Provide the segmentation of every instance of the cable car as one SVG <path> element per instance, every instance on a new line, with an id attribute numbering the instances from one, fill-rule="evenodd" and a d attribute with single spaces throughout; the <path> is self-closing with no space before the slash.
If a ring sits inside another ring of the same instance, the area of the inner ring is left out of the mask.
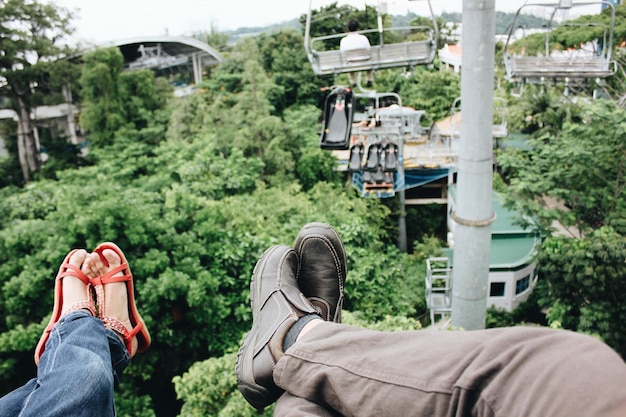
<path id="1" fill-rule="evenodd" d="M 358 30 L 358 34 L 367 35 L 371 42 L 371 46 L 367 50 L 349 51 L 341 51 L 339 47 L 340 42 L 349 32 L 327 34 L 323 36 L 311 37 L 311 26 L 315 23 L 312 18 L 312 6 L 313 0 L 310 0 L 305 29 L 304 44 L 307 55 L 315 74 L 322 75 L 346 73 L 362 71 L 373 71 L 384 68 L 403 67 L 412 67 L 422 64 L 429 64 L 433 61 L 436 51 L 438 35 L 438 29 L 430 2 L 426 0 L 434 27 L 424 26 L 383 27 L 382 9 L 384 5 L 378 0 L 377 15 L 377 28 L 367 28 Z M 400 34 L 405 39 L 405 34 L 415 32 L 423 33 L 423 39 L 393 43 L 385 43 L 384 34 Z M 348 22 L 342 22 L 344 26 Z M 331 17 L 337 19 L 336 15 Z"/>
<path id="2" fill-rule="evenodd" d="M 419 123 L 425 112 L 402 106 L 401 98 L 396 93 L 383 93 L 362 89 L 359 75 L 356 92 L 349 86 L 337 86 L 332 89 L 326 99 L 323 115 L 323 127 L 320 139 L 321 148 L 331 150 L 340 162 L 340 169 L 351 172 L 353 186 L 361 191 L 362 196 L 384 198 L 394 196 L 396 192 L 405 190 L 408 186 L 403 163 L 403 151 L 405 142 L 410 143 L 421 142 L 425 132 Z M 376 12 L 377 28 L 367 28 L 356 31 L 362 35 L 368 35 L 370 46 L 367 50 L 340 51 L 340 42 L 349 32 L 332 33 L 311 38 L 312 25 L 326 16 L 316 15 L 314 20 L 311 0 L 306 20 L 305 37 L 305 49 L 314 72 L 318 75 L 335 75 L 365 71 L 371 72 L 385 68 L 399 68 L 432 63 L 436 52 L 438 27 L 429 1 L 421 1 L 427 4 L 433 27 L 416 25 L 410 26 L 386 27 L 383 24 L 384 4 L 379 0 Z M 384 42 L 388 38 L 403 39 L 398 42 Z M 337 13 L 332 13 L 331 18 L 337 20 Z M 406 36 L 419 33 L 410 39 Z M 343 28 L 347 22 L 339 22 Z"/>
<path id="3" fill-rule="evenodd" d="M 615 9 L 612 3 L 607 0 L 575 3 L 571 0 L 561 0 L 557 3 L 547 4 L 531 3 L 525 4 L 517 10 L 514 20 L 510 26 L 507 40 L 504 51 L 504 61 L 508 79 L 515 82 L 528 83 L 543 83 L 550 80 L 557 82 L 562 81 L 568 82 L 585 81 L 589 79 L 599 79 L 608 77 L 614 74 L 617 69 L 616 62 L 612 59 L 613 35 L 615 20 Z M 530 32 L 531 28 L 522 28 L 517 22 L 522 11 L 530 9 L 537 10 L 545 10 L 546 16 L 550 16 L 548 25 L 540 30 L 545 31 L 545 41 L 544 50 L 535 55 L 526 55 L 524 50 L 515 51 L 513 45 L 516 31 L 521 28 Z M 599 35 L 596 39 L 566 50 L 557 50 L 551 47 L 551 39 L 556 31 L 575 30 L 581 26 L 595 27 Z M 610 23 L 607 25 L 601 22 L 579 23 L 567 22 L 567 17 L 572 10 L 578 10 L 582 7 L 598 4 L 611 9 Z M 565 23 L 558 24 L 559 17 Z"/>

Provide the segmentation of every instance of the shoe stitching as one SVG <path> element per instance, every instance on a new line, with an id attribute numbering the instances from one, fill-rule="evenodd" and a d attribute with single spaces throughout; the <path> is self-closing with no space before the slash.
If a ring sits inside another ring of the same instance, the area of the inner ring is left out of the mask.
<path id="1" fill-rule="evenodd" d="M 303 247 L 308 239 L 315 238 L 320 239 L 328 248 L 333 258 L 335 265 L 337 275 L 339 278 L 339 296 L 334 317 L 330 319 L 335 320 L 342 308 L 344 296 L 344 283 L 346 278 L 341 267 L 341 261 L 345 264 L 347 260 L 344 258 L 340 259 L 337 251 L 330 238 L 321 233 L 312 233 L 303 237 L 297 248 L 297 253 L 301 254 L 303 250 Z M 331 232 L 340 243 L 341 239 L 335 229 L 322 224 L 315 224 L 304 229 L 310 229 L 316 227 L 320 227 Z M 302 267 L 301 256 L 298 256 L 297 272 L 296 277 L 299 277 Z M 329 317 L 330 315 L 330 308 L 329 303 L 325 300 L 323 300 L 328 309 Z"/>
<path id="2" fill-rule="evenodd" d="M 307 236 L 303 239 L 301 243 L 298 247 L 298 252 L 302 254 L 302 248 L 307 240 L 312 238 L 316 238 L 322 240 L 332 254 L 337 274 L 340 278 L 339 281 L 340 289 L 343 289 L 343 281 L 345 278 L 342 273 L 341 264 L 339 257 L 336 250 L 329 238 L 322 234 L 313 234 Z M 299 268 L 301 265 L 301 261 L 299 256 Z"/>
<path id="3" fill-rule="evenodd" d="M 323 316 L 324 320 L 328 321 L 333 319 L 334 318 L 330 316 L 331 307 L 328 301 L 320 297 L 310 297 L 309 300 L 311 303 L 314 301 L 322 303 L 326 308 L 327 313 L 325 318 Z M 316 310 L 320 315 L 321 317 L 322 315 L 322 309 L 318 306 L 313 305 Z"/>
<path id="4" fill-rule="evenodd" d="M 265 266 L 268 261 L 265 261 L 257 276 L 259 282 L 255 284 L 258 285 L 258 291 L 255 291 L 259 297 L 258 313 L 261 314 L 261 310 L 272 300 L 278 307 L 278 311 L 274 318 L 272 325 L 268 327 L 266 332 L 262 334 L 260 332 L 260 328 L 257 328 L 257 338 L 256 345 L 254 348 L 254 355 L 258 354 L 274 335 L 270 332 L 279 328 L 286 318 L 283 317 L 282 322 L 280 319 L 283 315 L 285 305 L 280 298 L 274 297 L 277 292 L 283 297 L 285 302 L 289 304 L 289 302 L 286 296 L 280 288 L 282 284 L 282 272 L 284 264 L 291 251 L 285 251 L 278 263 L 278 267 L 276 272 L 278 276 L 274 282 L 277 283 L 269 295 L 264 299 L 262 299 L 261 278 L 265 271 Z M 266 259 L 267 260 L 271 255 L 268 255 Z M 293 317 L 293 312 L 289 315 Z M 291 310 L 290 309 L 287 305 L 287 310 Z M 260 346 L 259 350 L 259 342 L 261 342 Z"/>

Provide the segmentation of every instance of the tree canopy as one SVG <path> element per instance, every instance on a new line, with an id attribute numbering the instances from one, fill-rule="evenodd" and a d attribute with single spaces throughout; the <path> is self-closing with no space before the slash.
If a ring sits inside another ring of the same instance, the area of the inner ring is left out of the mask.
<path id="1" fill-rule="evenodd" d="M 171 379 L 186 372 L 195 361 L 221 357 L 236 347 L 251 321 L 248 305 L 249 278 L 255 261 L 270 244 L 292 242 L 300 227 L 310 221 L 326 221 L 336 226 L 349 251 L 350 277 L 347 285 L 346 309 L 363 312 L 363 320 L 374 321 L 389 316 L 420 316 L 425 308 L 419 271 L 423 261 L 402 253 L 394 246 L 395 236 L 388 235 L 389 210 L 377 200 L 362 199 L 336 174 L 333 157 L 319 149 L 316 128 L 320 112 L 315 103 L 318 89 L 289 82 L 290 68 L 304 72 L 305 55 L 300 54 L 298 63 L 277 47 L 294 48 L 301 35 L 288 32 L 270 35 L 262 42 L 276 45 L 275 51 L 258 49 L 258 39 L 240 43 L 229 58 L 195 94 L 179 99 L 163 94 L 150 72 L 121 72 L 119 50 L 106 48 L 85 56 L 82 74 L 83 126 L 91 135 L 88 165 L 57 170 L 55 178 L 38 180 L 23 189 L 5 188 L 0 203 L 0 315 L 0 361 L 3 365 L 0 387 L 2 394 L 24 382 L 25 369 L 32 369 L 32 349 L 47 320 L 52 303 L 49 291 L 53 272 L 69 249 L 76 247 L 92 248 L 102 241 L 116 241 L 126 253 L 135 273 L 138 302 L 155 342 L 147 355 L 139 355 L 125 374 L 125 381 L 117 402 L 121 413 L 131 415 L 177 415 L 181 405 L 176 399 Z M 284 98 L 285 86 L 295 91 L 291 99 Z"/>
<path id="2" fill-rule="evenodd" d="M 344 78 L 315 77 L 304 53 L 302 33 L 289 29 L 251 37 L 224 48 L 226 59 L 192 95 L 175 99 L 166 81 L 147 71 L 124 71 L 121 55 L 116 48 L 97 50 L 84 56 L 80 74 L 81 126 L 89 133 L 89 154 L 78 159 L 57 157 L 45 164 L 51 175 L 41 176 L 24 187 L 0 187 L 0 396 L 18 386 L 34 373 L 32 350 L 48 320 L 52 304 L 53 275 L 65 254 L 74 247 L 92 248 L 102 241 L 115 241 L 125 251 L 135 275 L 138 305 L 155 341 L 149 352 L 134 359 L 115 398 L 119 414 L 138 416 L 257 415 L 238 394 L 233 369 L 237 348 L 252 319 L 249 309 L 249 280 L 256 260 L 270 244 L 291 244 L 301 226 L 310 221 L 330 222 L 337 228 L 347 249 L 349 274 L 346 281 L 345 322 L 383 330 L 419 329 L 426 314 L 424 291 L 425 257 L 436 254 L 442 243 L 425 234 L 410 255 L 396 249 L 397 209 L 392 202 L 361 198 L 335 169 L 336 160 L 319 146 L 321 88 Z M 545 311 L 540 323 L 596 335 L 626 358 L 626 335 L 621 324 L 626 317 L 619 295 L 626 289 L 624 176 L 626 112 L 611 101 L 574 102 L 547 88 L 529 88 L 519 100 L 509 99 L 515 127 L 531 137 L 523 149 L 512 148 L 498 153 L 499 183 L 513 208 L 536 219 L 546 237 L 541 256 L 539 285 L 525 309 L 506 317 L 501 312 L 493 313 L 491 322 L 510 325 L 530 321 L 528 311 Z M 433 121 L 447 116 L 454 99 L 460 95 L 458 74 L 418 67 L 409 73 L 398 70 L 377 70 L 375 85 L 378 90 L 398 92 L 404 104 L 425 110 Z M 375 13 L 331 6 L 316 13 L 341 13 L 334 26 L 320 29 L 341 31 L 349 15 L 366 23 Z M 429 207 L 410 227 L 434 230 L 436 219 Z M 579 237 L 551 236 L 553 222 L 557 220 Z M 2 5 L 23 5 L 35 3 L 5 0 Z"/>
<path id="3" fill-rule="evenodd" d="M 67 71 L 59 73 L 52 70 L 52 62 L 69 54 L 69 48 L 63 42 L 72 31 L 71 22 L 72 14 L 65 9 L 33 0 L 0 0 L 0 68 L 0 95 L 8 98 L 10 108 L 14 110 L 18 119 L 17 147 L 24 181 L 29 182 L 40 168 L 41 162 L 31 124 L 30 112 L 35 106 L 59 99 L 59 89 L 51 88 L 51 84 L 59 85 L 69 80 Z M 55 79 L 54 75 L 62 77 Z"/>

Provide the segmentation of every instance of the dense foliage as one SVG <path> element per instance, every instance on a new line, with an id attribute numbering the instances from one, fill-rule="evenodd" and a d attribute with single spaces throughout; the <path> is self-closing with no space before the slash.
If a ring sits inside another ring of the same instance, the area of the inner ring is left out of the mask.
<path id="1" fill-rule="evenodd" d="M 359 198 L 334 168 L 335 160 L 318 146 L 320 106 L 325 94 L 319 88 L 346 80 L 314 76 L 302 47 L 302 33 L 286 30 L 243 40 L 234 46 L 221 45 L 226 59 L 192 95 L 174 99 L 166 82 L 147 71 L 122 72 L 122 58 L 117 49 L 99 50 L 85 56 L 77 94 L 82 98 L 81 126 L 90 133 L 89 154 L 81 158 L 75 149 L 51 152 L 40 179 L 20 188 L 8 185 L 17 165 L 11 157 L 1 162 L 0 225 L 0 396 L 34 374 L 32 351 L 50 314 L 54 273 L 66 252 L 75 247 L 91 248 L 103 241 L 115 241 L 125 250 L 135 275 L 138 303 L 155 342 L 147 354 L 135 357 L 115 398 L 120 416 L 243 416 L 256 414 L 237 392 L 233 369 L 236 351 L 251 322 L 248 298 L 250 275 L 256 260 L 269 245 L 292 242 L 300 227 L 311 220 L 329 222 L 337 228 L 347 248 L 349 273 L 346 285 L 346 322 L 383 330 L 417 329 L 424 314 L 424 258 L 436 252 L 440 242 L 426 235 L 442 233 L 436 223 L 439 207 L 412 208 L 408 213 L 415 222 L 408 228 L 424 235 L 408 256 L 395 248 L 397 203 Z M 609 103 L 573 104 L 550 91 L 529 89 L 519 101 L 510 100 L 512 124 L 532 136 L 525 149 L 511 149 L 497 158 L 504 177 L 499 186 L 510 193 L 510 204 L 525 214 L 536 217 L 547 236 L 555 219 L 583 237 L 547 237 L 542 255 L 540 284 L 529 303 L 514 313 L 490 312 L 490 326 L 544 320 L 551 325 L 596 334 L 626 357 L 625 311 L 618 298 L 626 290 L 624 177 L 625 111 Z M 419 68 L 412 71 L 384 70 L 376 72 L 376 89 L 400 93 L 405 105 L 426 110 L 431 122 L 446 116 L 459 91 L 459 77 L 449 72 Z M 364 12 L 335 5 L 317 15 L 341 13 L 333 27 L 320 27 L 318 35 L 344 31 L 343 24 L 351 15 L 373 25 L 374 12 L 367 6 Z M 544 205 L 547 197 L 561 204 L 555 208 Z"/>
<path id="2" fill-rule="evenodd" d="M 509 185 L 508 205 L 528 216 L 533 216 L 546 236 L 540 260 L 541 282 L 537 292 L 536 305 L 547 311 L 547 321 L 550 325 L 595 334 L 626 357 L 626 334 L 623 330 L 624 308 L 619 296 L 626 288 L 626 214 L 626 176 L 626 111 L 607 101 L 576 104 L 552 95 L 548 90 L 534 91 L 525 101 L 526 125 L 532 133 L 525 150 L 509 150 L 497 158 Z"/>
<path id="3" fill-rule="evenodd" d="M 520 14 L 518 25 L 525 29 L 532 29 L 527 36 L 508 45 L 508 52 L 512 54 L 519 53 L 530 55 L 546 55 L 546 42 L 550 51 L 570 51 L 574 52 L 581 47 L 588 51 L 593 51 L 598 55 L 607 53 L 612 62 L 611 67 L 615 69 L 615 74 L 611 77 L 600 79 L 589 79 L 582 83 L 569 83 L 568 88 L 570 92 L 588 95 L 595 90 L 603 95 L 616 102 L 623 108 L 626 104 L 626 55 L 624 46 L 626 39 L 626 4 L 615 5 L 615 16 L 612 34 L 609 30 L 611 26 L 611 8 L 607 7 L 598 15 L 584 15 L 562 23 L 552 22 L 553 31 L 545 32 L 545 25 L 538 21 L 523 21 L 529 16 Z"/>
<path id="4" fill-rule="evenodd" d="M 512 177 L 510 191 L 523 213 L 537 215 L 545 229 L 557 219 L 564 227 L 577 229 L 575 235 L 585 235 L 603 226 L 610 226 L 623 235 L 626 231 L 626 223 L 623 215 L 625 207 L 624 190 L 626 179 L 624 171 L 626 164 L 626 112 L 605 101 L 599 101 L 584 106 L 557 102 L 541 110 L 541 129 L 535 131 L 528 144 L 533 150 L 508 152 L 499 158 L 499 163 L 507 175 Z M 561 202 L 568 210 L 551 209 L 549 202 L 555 200 Z M 526 118 L 528 123 L 537 123 L 537 114 Z M 550 97 L 548 92 L 538 95 Z"/>
<path id="5" fill-rule="evenodd" d="M 348 249 L 350 272 L 347 284 L 346 309 L 361 311 L 365 320 L 375 321 L 386 316 L 418 316 L 425 312 L 421 277 L 422 260 L 400 253 L 393 244 L 395 238 L 385 234 L 390 211 L 377 200 L 359 198 L 336 174 L 330 154 L 319 151 L 317 132 L 318 108 L 305 102 L 279 108 L 273 98 L 282 97 L 282 89 L 263 67 L 262 53 L 252 56 L 253 46 L 244 43 L 197 93 L 182 99 L 171 99 L 148 72 L 123 73 L 113 67 L 121 60 L 116 49 L 100 50 L 86 57 L 81 81 L 83 90 L 84 122 L 97 133 L 88 157 L 91 164 L 57 171 L 54 179 L 36 181 L 22 189 L 5 188 L 0 203 L 0 281 L 3 289 L 0 295 L 0 362 L 3 370 L 0 379 L 3 394 L 22 383 L 32 368 L 32 350 L 46 322 L 53 302 L 50 294 L 53 274 L 64 254 L 73 247 L 92 248 L 101 241 L 116 241 L 125 251 L 136 275 L 138 298 L 145 319 L 155 342 L 147 355 L 139 355 L 127 371 L 118 404 L 123 415 L 175 415 L 179 408 L 171 381 L 197 361 L 226 354 L 238 345 L 243 332 L 249 329 L 251 318 L 247 300 L 250 274 L 256 260 L 270 244 L 291 243 L 301 226 L 310 221 L 326 221 L 336 226 Z M 107 90 L 103 92 L 99 74 L 105 74 Z M 249 54 L 244 65 L 236 65 L 244 53 Z"/>
<path id="6" fill-rule="evenodd" d="M 22 173 L 19 183 L 30 181 L 41 167 L 42 161 L 37 149 L 37 139 L 33 133 L 31 113 L 38 105 L 63 103 L 61 85 L 71 83 L 72 78 L 69 61 L 51 63 L 59 58 L 68 56 L 71 50 L 63 43 L 73 30 L 70 24 L 72 15 L 68 10 L 35 0 L 0 0 L 0 96 L 15 113 L 18 133 L 15 138 Z M 62 71 L 54 70 L 62 67 Z"/>

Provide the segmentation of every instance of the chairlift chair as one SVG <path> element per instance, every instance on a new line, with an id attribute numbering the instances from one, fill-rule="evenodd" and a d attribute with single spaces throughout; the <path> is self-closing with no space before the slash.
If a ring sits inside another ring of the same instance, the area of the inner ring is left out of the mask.
<path id="1" fill-rule="evenodd" d="M 571 0 L 562 0 L 558 3 L 543 4 L 539 3 L 529 3 L 525 4 L 517 10 L 513 22 L 510 26 L 507 40 L 504 50 L 504 61 L 508 79 L 515 82 L 528 83 L 543 83 L 549 80 L 558 81 L 574 82 L 588 79 L 605 78 L 614 74 L 617 69 L 616 63 L 612 58 L 613 36 L 615 17 L 615 8 L 609 0 L 589 1 L 575 3 Z M 519 26 L 516 23 L 522 10 L 528 7 L 542 7 L 550 12 L 550 23 L 545 34 L 545 50 L 543 54 L 535 56 L 530 56 L 510 51 L 515 29 Z M 551 32 L 558 27 L 573 27 L 582 25 L 587 26 L 604 26 L 603 39 L 598 39 L 597 43 L 601 42 L 600 50 L 586 51 L 581 48 L 568 51 L 555 51 L 550 49 L 550 40 Z M 567 22 L 561 25 L 553 25 L 557 12 L 571 9 L 575 7 L 594 5 L 604 5 L 611 8 L 611 18 L 609 27 L 598 23 L 573 24 Z"/>
<path id="2" fill-rule="evenodd" d="M 324 111 L 323 129 L 321 133 L 320 142 L 321 149 L 330 149 L 345 150 L 349 148 L 354 112 L 354 95 L 352 91 L 349 87 L 340 87 L 336 88 L 327 96 Z"/>
<path id="3" fill-rule="evenodd" d="M 398 181 L 404 171 L 401 166 L 403 142 L 404 135 L 410 135 L 415 129 L 409 122 L 418 121 L 423 113 L 419 113 L 419 117 L 415 117 L 415 111 L 402 107 L 401 98 L 397 93 L 375 93 L 371 94 L 355 93 L 356 102 L 367 102 L 367 116 L 364 120 L 374 119 L 377 123 L 373 124 L 355 125 L 351 131 L 355 138 L 355 144 L 351 147 L 349 169 L 352 173 L 352 185 L 360 191 L 363 197 L 389 198 L 394 196 L 400 185 Z M 352 166 L 352 156 L 360 161 L 358 165 Z"/>
<path id="4" fill-rule="evenodd" d="M 369 50 L 346 51 L 334 50 L 325 50 L 323 45 L 329 40 L 336 39 L 338 45 L 340 39 L 344 37 L 349 33 L 330 34 L 325 36 L 311 38 L 310 34 L 311 30 L 312 0 L 310 0 L 309 10 L 307 15 L 304 41 L 306 53 L 316 75 L 324 75 L 375 70 L 386 68 L 401 67 L 413 67 L 417 65 L 432 63 L 436 52 L 438 29 L 435 17 L 429 0 L 425 0 L 428 4 L 434 29 L 427 26 L 383 27 L 380 3 L 377 9 L 378 15 L 378 28 L 361 30 L 357 32 L 364 35 L 375 33 L 379 34 L 379 44 L 373 44 Z M 402 32 L 405 31 L 418 31 L 426 34 L 426 39 L 424 40 L 385 44 L 382 37 L 385 32 Z"/>

